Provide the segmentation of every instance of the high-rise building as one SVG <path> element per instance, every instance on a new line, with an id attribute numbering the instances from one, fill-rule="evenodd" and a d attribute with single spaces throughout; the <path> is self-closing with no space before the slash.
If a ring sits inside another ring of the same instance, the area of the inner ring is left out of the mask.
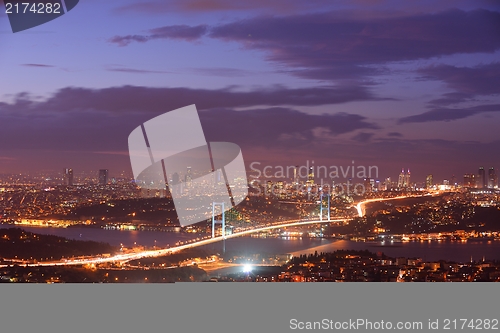
<path id="1" fill-rule="evenodd" d="M 398 188 L 403 189 L 407 189 L 411 187 L 411 176 L 409 168 L 406 173 L 404 170 L 404 167 L 398 177 Z"/>
<path id="2" fill-rule="evenodd" d="M 429 189 L 433 187 L 433 176 L 434 175 L 431 174 L 427 175 L 426 180 L 426 188 Z"/>
<path id="3" fill-rule="evenodd" d="M 266 193 L 267 195 L 271 195 L 273 190 L 273 182 L 270 180 L 268 180 L 266 186 Z"/>
<path id="4" fill-rule="evenodd" d="M 410 174 L 410 170 L 408 169 L 406 174 L 405 177 L 405 183 L 404 187 L 408 188 L 411 187 Z"/>
<path id="5" fill-rule="evenodd" d="M 390 177 L 388 177 L 385 179 L 384 186 L 385 190 L 392 190 L 392 182 Z"/>
<path id="6" fill-rule="evenodd" d="M 99 172 L 99 184 L 102 185 L 106 185 L 108 182 L 108 169 L 100 169 Z"/>
<path id="7" fill-rule="evenodd" d="M 295 166 L 293 170 L 293 183 L 294 185 L 298 185 L 299 183 L 298 168 L 300 167 L 296 166 Z"/>
<path id="8" fill-rule="evenodd" d="M 468 187 L 472 188 L 476 187 L 476 176 L 473 174 L 465 174 L 464 177 L 463 185 L 464 187 Z"/>
<path id="9" fill-rule="evenodd" d="M 484 167 L 482 165 L 479 169 L 478 174 L 478 176 L 476 180 L 476 187 L 479 188 L 485 188 L 487 184 L 486 180 L 487 181 Z"/>
<path id="10" fill-rule="evenodd" d="M 308 179 L 308 183 L 311 185 L 315 184 L 314 183 L 314 171 L 313 167 L 311 167 L 309 168 Z"/>
<path id="11" fill-rule="evenodd" d="M 398 188 L 404 188 L 405 186 L 405 173 L 403 168 L 400 174 L 399 173 L 398 182 Z"/>
<path id="12" fill-rule="evenodd" d="M 365 178 L 364 180 L 364 184 L 363 185 L 366 193 L 371 193 L 373 189 L 371 181 L 373 179 L 369 178 Z"/>
<path id="13" fill-rule="evenodd" d="M 494 188 L 498 187 L 498 179 L 494 167 L 491 167 L 488 171 L 488 180 L 487 187 L 490 188 Z"/>
<path id="14" fill-rule="evenodd" d="M 67 168 L 63 170 L 64 176 L 64 185 L 68 186 L 72 186 L 73 184 L 74 177 L 73 176 L 73 169 L 71 168 Z"/>
<path id="15" fill-rule="evenodd" d="M 192 168 L 189 166 L 188 165 L 185 177 L 185 182 L 187 187 L 190 187 L 192 179 Z"/>

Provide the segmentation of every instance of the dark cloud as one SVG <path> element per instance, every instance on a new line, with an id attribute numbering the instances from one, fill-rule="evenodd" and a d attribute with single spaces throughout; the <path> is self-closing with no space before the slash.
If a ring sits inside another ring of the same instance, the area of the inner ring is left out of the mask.
<path id="1" fill-rule="evenodd" d="M 361 132 L 352 137 L 353 140 L 358 142 L 365 143 L 371 140 L 371 139 L 374 135 L 374 133 Z"/>
<path id="2" fill-rule="evenodd" d="M 146 36 L 140 35 L 128 35 L 124 36 L 115 36 L 107 40 L 111 43 L 117 44 L 119 46 L 126 46 L 130 44 L 132 42 L 138 42 L 143 43 L 148 41 L 150 39 Z"/>
<path id="3" fill-rule="evenodd" d="M 32 63 L 28 64 L 23 64 L 21 65 L 27 67 L 44 68 L 51 68 L 55 67 L 55 66 L 44 64 L 35 64 Z"/>
<path id="4" fill-rule="evenodd" d="M 314 131 L 318 129 L 324 129 L 328 134 L 335 135 L 349 133 L 359 129 L 377 129 L 378 126 L 367 121 L 365 117 L 357 115 L 342 113 L 315 115 L 303 113 L 292 109 L 275 107 L 275 108 L 256 109 L 243 111 L 235 111 L 227 109 L 217 109 L 200 112 L 200 115 L 208 141 L 228 141 L 237 143 L 243 146 L 257 146 L 270 147 L 268 146 L 291 148 L 300 141 L 302 146 L 310 146 L 315 139 L 316 135 Z M 227 127 L 223 124 L 233 124 Z"/>
<path id="5" fill-rule="evenodd" d="M 461 119 L 469 117 L 477 114 L 491 112 L 500 112 L 500 104 L 491 104 L 489 105 L 482 105 L 464 108 L 458 108 L 454 109 L 448 108 L 439 108 L 433 109 L 427 112 L 417 115 L 410 116 L 399 119 L 398 123 L 415 123 L 420 122 L 443 121 L 449 121 Z"/>
<path id="6" fill-rule="evenodd" d="M 401 133 L 397 132 L 391 132 L 387 134 L 387 136 L 392 137 L 403 137 L 403 135 Z"/>
<path id="7" fill-rule="evenodd" d="M 261 16 L 216 26 L 210 29 L 206 26 L 168 26 L 151 30 L 149 35 L 133 35 L 111 38 L 111 42 L 123 46 L 133 41 L 143 42 L 159 38 L 174 38 L 186 40 L 195 40 L 206 34 L 212 38 L 241 43 L 248 49 L 257 49 L 266 51 L 269 60 L 295 70 L 291 72 L 304 78 L 326 80 L 364 80 L 368 77 L 378 75 L 387 71 L 384 65 L 391 62 L 415 60 L 462 53 L 494 52 L 500 48 L 500 13 L 486 10 L 476 10 L 467 12 L 455 9 L 433 14 L 415 14 L 403 16 L 379 17 L 352 17 L 336 12 L 281 16 Z"/>
<path id="8" fill-rule="evenodd" d="M 19 111 L 53 112 L 63 112 L 87 110 L 94 110 L 116 112 L 142 112 L 146 114 L 156 113 L 158 114 L 188 105 L 195 104 L 199 110 L 217 108 L 249 107 L 262 105 L 275 106 L 283 105 L 304 106 L 312 106 L 334 104 L 357 101 L 379 100 L 364 87 L 322 87 L 289 89 L 282 86 L 273 86 L 266 89 L 247 91 L 239 91 L 235 89 L 227 88 L 214 90 L 204 89 L 176 88 L 159 88 L 132 86 L 123 86 L 101 89 L 95 89 L 68 87 L 57 91 L 53 96 L 42 102 L 35 102 L 26 94 L 19 94 L 13 103 L 0 103 L 0 111 L 14 114 Z"/>
<path id="9" fill-rule="evenodd" d="M 208 25 L 200 25 L 191 27 L 186 25 L 176 25 L 172 26 L 166 26 L 150 30 L 151 35 L 150 38 L 155 39 L 161 38 L 170 39 L 179 39 L 186 40 L 190 41 L 198 39 L 206 33 L 208 29 Z"/>
<path id="10" fill-rule="evenodd" d="M 254 101 L 252 110 L 237 111 L 229 107 L 209 107 L 210 105 L 235 104 L 230 91 L 202 91 L 204 110 L 199 113 L 207 141 L 226 141 L 240 144 L 246 162 L 258 161 L 283 165 L 303 165 L 306 160 L 315 160 L 318 165 L 350 165 L 353 159 L 357 165 L 378 165 L 381 179 L 388 176 L 396 176 L 401 167 L 410 167 L 413 175 L 433 173 L 437 177 L 440 173 L 446 178 L 452 173 L 458 174 L 476 170 L 477 164 L 500 165 L 500 157 L 492 153 L 500 144 L 468 143 L 440 140 L 404 140 L 393 134 L 387 139 L 373 138 L 363 141 L 341 140 L 360 132 L 368 134 L 362 136 L 366 139 L 378 126 L 363 116 L 341 113 L 315 115 L 304 113 L 289 107 L 257 107 L 264 99 Z M 130 132 L 140 124 L 160 114 L 190 103 L 184 103 L 195 93 L 189 89 L 156 89 L 132 87 L 121 87 L 99 90 L 65 88 L 46 101 L 31 100 L 27 94 L 21 96 L 12 104 L 0 103 L 0 146 L 1 156 L 10 158 L 1 165 L 16 170 L 48 168 L 59 170 L 69 165 L 77 170 L 107 168 L 115 170 L 130 170 L 127 154 L 127 139 Z M 289 94 L 295 95 L 295 101 L 300 103 L 302 95 L 307 95 L 305 91 L 283 89 L 278 93 L 285 102 Z M 245 103 L 259 96 L 255 91 L 240 98 Z M 180 98 L 177 102 L 168 101 L 174 98 Z M 136 98 L 141 104 L 132 104 Z M 324 136 L 318 136 L 318 132 L 328 134 Z M 309 98 L 301 102 L 310 103 Z"/>
<path id="11" fill-rule="evenodd" d="M 149 30 L 149 35 L 138 35 L 116 36 L 112 37 L 109 42 L 116 44 L 120 46 L 125 46 L 133 42 L 138 42 L 143 43 L 151 40 L 160 39 L 173 39 L 189 41 L 193 41 L 198 39 L 205 35 L 209 27 L 205 25 L 192 26 L 182 25 L 174 25 L 172 26 L 166 26 Z"/>
<path id="12" fill-rule="evenodd" d="M 500 48 L 500 13 L 483 10 L 466 12 L 459 10 L 452 10 L 434 14 L 418 14 L 401 17 L 357 19 L 342 17 L 335 13 L 321 13 L 279 17 L 261 17 L 244 20 L 214 27 L 209 34 L 213 38 L 239 42 L 249 49 L 261 49 L 268 52 L 268 58 L 272 61 L 294 67 L 305 69 L 298 72 L 301 76 L 322 79 L 357 78 L 375 74 L 382 69 L 368 65 L 378 65 L 396 61 L 406 61 L 462 53 L 493 52 Z"/>
<path id="13" fill-rule="evenodd" d="M 429 101 L 429 104 L 435 106 L 446 106 L 460 103 L 473 100 L 474 95 L 470 94 L 455 92 L 453 93 L 449 93 L 441 94 L 443 95 L 439 98 Z"/>
<path id="14" fill-rule="evenodd" d="M 495 62 L 490 64 L 484 64 L 473 67 L 460 67 L 448 65 L 438 65 L 420 69 L 419 72 L 424 75 L 423 79 L 431 79 L 444 81 L 448 86 L 456 91 L 456 93 L 445 96 L 445 102 L 447 98 L 462 101 L 474 95 L 487 95 L 500 93 L 500 62 Z M 497 36 L 500 36 L 500 26 L 497 30 Z"/>
<path id="15" fill-rule="evenodd" d="M 266 49 L 274 53 L 270 56 L 275 60 L 293 63 L 298 65 L 309 64 L 308 59 L 304 57 L 305 53 L 309 53 L 322 63 L 349 63 L 368 64 L 417 59 L 457 53 L 492 52 L 500 48 L 500 13 L 481 10 L 466 12 L 457 9 L 435 14 L 425 14 L 403 17 L 362 20 L 343 18 L 332 13 L 324 14 L 312 14 L 282 17 L 262 17 L 245 20 L 215 27 L 210 32 L 210 37 L 242 42 L 249 47 Z"/>
<path id="16" fill-rule="evenodd" d="M 153 110 L 142 109 L 145 112 L 124 112 L 117 114 L 110 110 L 114 108 L 109 105 L 107 111 L 97 110 L 87 106 L 74 104 L 73 108 L 60 112 L 49 111 L 45 108 L 48 104 L 24 101 L 10 107 L 7 113 L 4 106 L 0 106 L 0 121 L 4 127 L 0 134 L 0 150 L 5 151 L 16 149 L 72 151 L 118 152 L 127 150 L 127 138 L 131 131 L 144 122 L 156 116 Z M 315 138 L 315 130 L 320 128 L 333 136 L 361 129 L 378 129 L 376 125 L 369 122 L 362 116 L 342 113 L 312 115 L 288 108 L 273 107 L 241 111 L 230 109 L 215 109 L 200 111 L 200 117 L 207 140 L 235 142 L 243 147 L 280 148 L 284 149 L 297 147 L 295 137 L 302 137 L 302 146 L 308 146 Z M 164 112 L 171 110 L 167 107 Z"/>
<path id="17" fill-rule="evenodd" d="M 271 89 L 240 92 L 229 89 L 214 90 L 181 88 L 154 88 L 125 86 L 105 89 L 68 88 L 62 89 L 46 100 L 40 100 L 25 93 L 18 95 L 13 103 L 0 102 L 0 119 L 3 129 L 0 133 L 0 149 L 12 149 L 16 147 L 26 149 L 56 149 L 106 151 L 126 150 L 126 139 L 131 131 L 140 124 L 160 114 L 191 104 L 196 104 L 198 110 L 211 110 L 201 112 L 203 120 L 207 123 L 207 134 L 214 136 L 214 140 L 238 141 L 241 137 L 242 143 L 267 145 L 279 139 L 286 141 L 286 134 L 297 134 L 311 140 L 315 128 L 323 128 L 333 135 L 361 129 L 376 129 L 375 125 L 367 122 L 363 117 L 345 114 L 323 115 L 310 115 L 286 108 L 255 108 L 262 105 L 274 106 L 281 105 L 310 106 L 347 102 L 353 98 L 372 98 L 363 88 L 352 89 L 340 88 L 318 88 L 288 89 L 284 87 L 275 87 Z M 253 111 L 234 111 L 233 108 L 255 106 Z"/>

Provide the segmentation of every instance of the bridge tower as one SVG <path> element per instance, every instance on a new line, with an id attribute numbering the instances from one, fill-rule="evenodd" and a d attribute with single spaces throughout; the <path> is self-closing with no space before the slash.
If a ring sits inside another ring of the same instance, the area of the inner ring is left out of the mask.
<path id="1" fill-rule="evenodd" d="M 226 236 L 225 231 L 226 228 L 225 223 L 225 207 L 224 202 L 213 202 L 212 207 L 212 238 L 216 237 L 215 236 L 215 224 L 222 223 L 222 231 L 221 233 L 224 240 L 225 240 Z M 221 220 L 216 220 L 216 216 L 215 207 L 220 205 L 221 209 Z"/>
<path id="2" fill-rule="evenodd" d="M 323 221 L 323 212 L 325 209 L 327 213 L 326 214 L 327 221 L 331 221 L 330 212 L 330 194 L 321 193 L 320 198 L 320 221 Z M 325 208 L 324 201 L 324 197 L 326 197 L 327 203 Z"/>

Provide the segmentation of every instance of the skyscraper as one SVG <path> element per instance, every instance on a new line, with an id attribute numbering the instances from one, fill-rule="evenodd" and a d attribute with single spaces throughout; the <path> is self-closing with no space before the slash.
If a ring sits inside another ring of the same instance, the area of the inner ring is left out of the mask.
<path id="1" fill-rule="evenodd" d="M 309 169 L 308 178 L 308 182 L 310 185 L 314 185 L 314 171 L 313 167 L 310 167 Z"/>
<path id="2" fill-rule="evenodd" d="M 408 168 L 407 174 L 405 176 L 405 183 L 404 187 L 408 188 L 411 187 L 410 176 L 410 171 Z"/>
<path id="3" fill-rule="evenodd" d="M 385 184 L 384 189 L 387 190 L 391 190 L 392 188 L 392 182 L 390 177 L 388 177 L 385 179 L 384 186 Z"/>
<path id="4" fill-rule="evenodd" d="M 488 171 L 488 180 L 487 187 L 490 188 L 494 188 L 498 187 L 498 179 L 494 167 L 491 167 Z"/>
<path id="5" fill-rule="evenodd" d="M 298 169 L 300 167 L 296 166 L 295 166 L 293 170 L 293 181 L 294 185 L 298 185 L 299 182 Z"/>
<path id="6" fill-rule="evenodd" d="M 63 170 L 64 178 L 64 185 L 68 186 L 72 186 L 73 184 L 73 169 L 71 168 L 67 168 Z"/>
<path id="7" fill-rule="evenodd" d="M 99 172 L 99 184 L 102 185 L 106 185 L 108 182 L 108 170 L 106 169 L 100 169 Z"/>
<path id="8" fill-rule="evenodd" d="M 373 190 L 374 180 L 370 178 L 366 178 L 364 179 L 364 183 L 363 185 L 366 193 L 371 193 Z"/>
<path id="9" fill-rule="evenodd" d="M 189 166 L 188 165 L 185 177 L 185 182 L 187 187 L 189 188 L 191 186 L 192 176 L 192 168 Z"/>
<path id="10" fill-rule="evenodd" d="M 464 177 L 463 186 L 465 187 L 469 187 L 471 188 L 476 187 L 476 176 L 473 174 L 465 174 Z"/>
<path id="11" fill-rule="evenodd" d="M 411 176 L 409 168 L 406 173 L 403 168 L 400 173 L 398 179 L 398 188 L 401 189 L 407 189 L 411 187 L 411 180 L 410 176 Z"/>
<path id="12" fill-rule="evenodd" d="M 479 188 L 485 188 L 487 183 L 486 180 L 485 170 L 483 166 L 482 165 L 479 169 L 478 173 L 478 177 L 476 181 L 476 187 Z"/>
<path id="13" fill-rule="evenodd" d="M 400 173 L 398 179 L 398 188 L 404 188 L 405 186 L 405 177 L 404 168 L 403 168 Z"/>
<path id="14" fill-rule="evenodd" d="M 429 189 L 433 187 L 433 176 L 434 175 L 431 174 L 427 175 L 426 180 L 426 188 Z"/>

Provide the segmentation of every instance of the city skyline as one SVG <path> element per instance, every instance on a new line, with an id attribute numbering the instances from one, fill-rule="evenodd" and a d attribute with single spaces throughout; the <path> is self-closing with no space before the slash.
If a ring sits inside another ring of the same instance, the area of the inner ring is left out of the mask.
<path id="1" fill-rule="evenodd" d="M 488 168 L 488 175 L 483 184 L 481 173 L 484 167 L 479 167 L 479 173 L 474 173 L 466 172 L 461 174 L 439 179 L 433 173 L 428 173 L 422 178 L 410 178 L 411 173 L 409 169 L 402 168 L 398 177 L 380 175 L 375 177 L 350 177 L 342 178 L 341 176 L 333 177 L 322 177 L 322 172 L 329 173 L 325 166 L 301 166 L 307 170 L 307 174 L 300 174 L 301 165 L 293 166 L 287 166 L 293 170 L 282 168 L 273 175 L 284 175 L 282 176 L 275 176 L 265 173 L 266 176 L 257 177 L 250 172 L 248 176 L 249 185 L 255 180 L 264 181 L 279 181 L 291 185 L 306 184 L 320 186 L 321 182 L 328 184 L 330 180 L 334 183 L 340 184 L 344 181 L 349 180 L 368 181 L 372 181 L 372 187 L 376 186 L 380 186 L 386 189 L 396 189 L 417 187 L 420 188 L 429 188 L 444 185 L 491 189 L 499 187 L 498 169 L 492 166 Z M 134 181 L 133 176 L 129 174 L 125 174 L 112 170 L 111 175 L 108 169 L 102 169 L 91 171 L 77 170 L 76 177 L 73 168 L 64 168 L 62 173 L 52 171 L 41 173 L 0 174 L 0 183 L 3 177 L 13 177 L 18 176 L 31 178 L 48 177 L 44 180 L 52 182 L 59 180 L 60 185 L 72 186 L 77 184 L 74 179 L 80 181 L 80 185 L 84 184 L 89 181 L 95 181 L 100 185 L 106 185 L 110 180 L 114 182 L 118 179 L 128 181 Z M 192 179 L 191 167 L 188 166 L 185 173 L 169 175 L 171 182 L 173 178 L 182 176 L 183 180 L 187 185 Z M 260 175 L 265 175 L 260 170 Z"/>

